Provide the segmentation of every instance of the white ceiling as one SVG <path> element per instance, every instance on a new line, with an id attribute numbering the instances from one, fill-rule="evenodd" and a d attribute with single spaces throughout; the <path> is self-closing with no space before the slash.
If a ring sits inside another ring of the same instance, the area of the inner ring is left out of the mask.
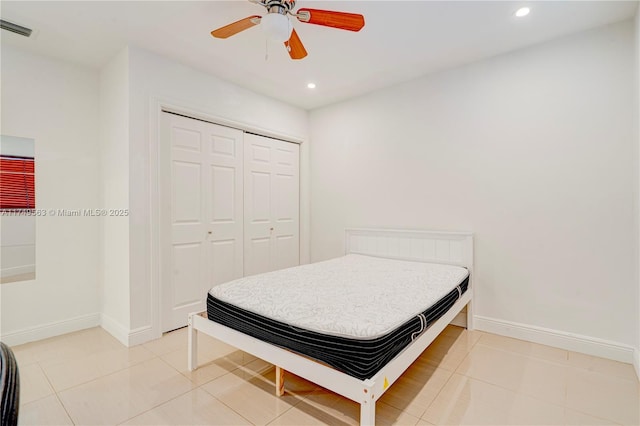
<path id="1" fill-rule="evenodd" d="M 308 58 L 293 62 L 281 44 L 269 42 L 269 57 L 265 60 L 266 40 L 260 28 L 256 27 L 225 40 L 213 39 L 210 30 L 253 14 L 263 14 L 264 9 L 245 0 L 227 1 L 1 1 L 1 18 L 35 29 L 35 35 L 28 39 L 2 30 L 2 44 L 16 45 L 35 52 L 64 59 L 98 69 L 127 44 L 135 45 L 158 53 L 269 96 L 306 109 L 312 109 L 436 71 L 474 61 L 572 33 L 634 17 L 638 2 L 634 1 L 421 1 L 298 1 L 297 8 L 304 7 L 362 13 L 367 23 L 361 32 L 355 33 L 296 22 L 295 27 L 309 54 Z M 522 5 L 531 6 L 530 16 L 516 19 L 512 14 Z M 307 89 L 306 84 L 313 81 L 318 85 L 315 90 Z"/>

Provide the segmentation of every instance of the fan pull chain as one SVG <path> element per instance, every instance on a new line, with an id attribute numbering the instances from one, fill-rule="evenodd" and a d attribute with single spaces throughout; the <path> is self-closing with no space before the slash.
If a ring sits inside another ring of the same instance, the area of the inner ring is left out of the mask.
<path id="1" fill-rule="evenodd" d="M 268 48 L 268 40 L 269 39 L 265 38 L 265 62 L 267 62 L 269 57 Z"/>

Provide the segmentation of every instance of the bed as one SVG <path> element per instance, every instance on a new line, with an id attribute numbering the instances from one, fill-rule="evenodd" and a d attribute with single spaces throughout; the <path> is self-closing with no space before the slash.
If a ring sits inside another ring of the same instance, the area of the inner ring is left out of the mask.
<path id="1" fill-rule="evenodd" d="M 275 365 L 276 369 L 276 394 L 284 394 L 284 375 L 286 370 L 361 404 L 360 424 L 375 425 L 375 403 L 448 324 L 455 319 L 472 329 L 472 303 L 473 239 L 469 232 L 445 232 L 350 229 L 346 232 L 345 256 L 334 260 L 246 278 L 228 285 L 214 287 L 208 296 L 208 311 L 189 315 L 189 370 L 197 368 L 197 331 L 205 333 Z M 295 282 L 310 283 L 303 291 L 295 291 Z M 338 294 L 342 296 L 324 301 L 325 295 Z M 344 283 L 354 283 L 347 290 Z"/>

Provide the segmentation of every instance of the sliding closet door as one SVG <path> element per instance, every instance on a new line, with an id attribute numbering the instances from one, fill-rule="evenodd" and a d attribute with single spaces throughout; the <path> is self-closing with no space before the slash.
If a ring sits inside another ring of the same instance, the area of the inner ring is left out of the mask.
<path id="1" fill-rule="evenodd" d="M 244 197 L 245 202 L 244 275 L 251 275 L 299 265 L 299 145 L 256 135 L 245 134 Z"/>
<path id="2" fill-rule="evenodd" d="M 186 326 L 188 313 L 206 310 L 206 294 L 212 286 L 243 276 L 243 186 L 243 131 L 163 112 L 161 147 L 160 151 L 166 160 L 162 163 L 169 165 L 161 177 L 161 225 L 165 232 L 160 234 L 166 237 L 161 241 L 162 253 L 161 295 L 163 308 L 161 319 L 163 331 Z"/>

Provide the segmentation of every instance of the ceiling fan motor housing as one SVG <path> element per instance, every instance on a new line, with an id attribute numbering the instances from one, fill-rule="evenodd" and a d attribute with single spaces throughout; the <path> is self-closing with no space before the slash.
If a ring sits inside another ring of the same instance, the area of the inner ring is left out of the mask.
<path id="1" fill-rule="evenodd" d="M 269 13 L 276 13 L 280 14 L 285 15 L 291 11 L 295 6 L 296 1 L 292 0 L 291 1 L 285 0 L 262 0 L 263 5 L 266 7 Z"/>

